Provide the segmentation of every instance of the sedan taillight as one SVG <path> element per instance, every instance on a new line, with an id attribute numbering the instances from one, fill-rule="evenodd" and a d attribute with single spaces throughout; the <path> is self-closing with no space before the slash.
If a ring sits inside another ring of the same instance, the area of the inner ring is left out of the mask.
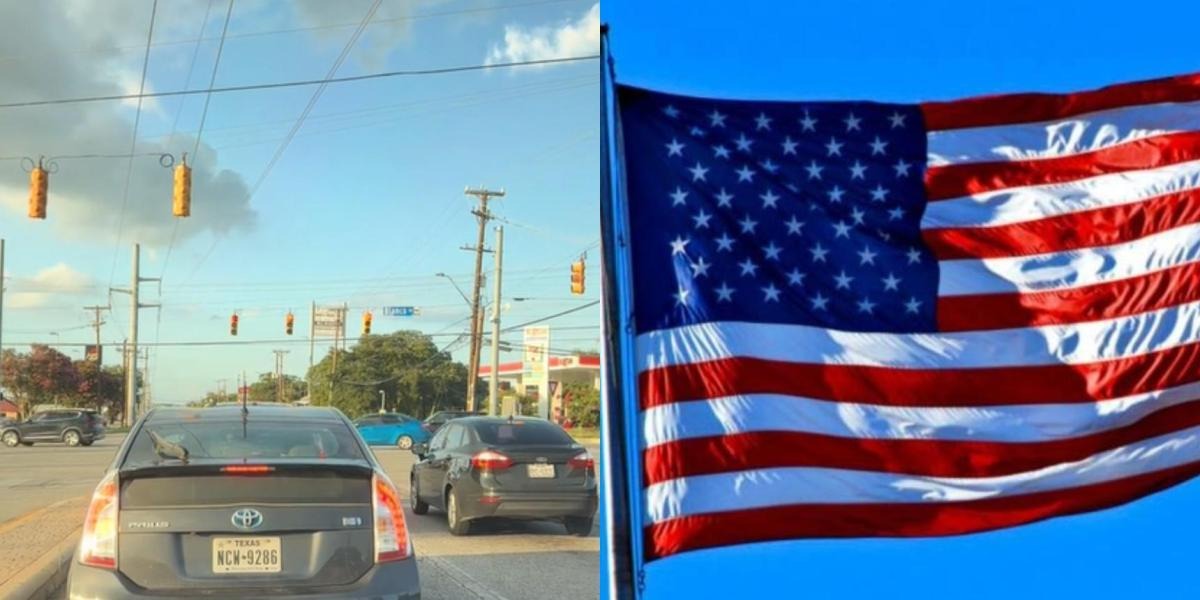
<path id="1" fill-rule="evenodd" d="M 582 469 L 594 469 L 594 460 L 588 451 L 585 450 L 568 460 L 568 465 L 573 468 Z"/>
<path id="2" fill-rule="evenodd" d="M 377 563 L 406 559 L 412 553 L 402 507 L 397 490 L 386 476 L 378 473 L 373 477 L 373 503 L 375 546 L 375 559 Z"/>
<path id="3" fill-rule="evenodd" d="M 504 470 L 512 466 L 513 462 L 511 458 L 499 452 L 492 450 L 484 450 L 473 455 L 471 461 L 473 468 L 480 471 L 497 471 Z"/>
<path id="4" fill-rule="evenodd" d="M 86 515 L 80 543 L 80 562 L 85 565 L 108 569 L 116 569 L 118 502 L 118 489 L 116 471 L 105 477 L 97 487 L 93 495 Z"/>

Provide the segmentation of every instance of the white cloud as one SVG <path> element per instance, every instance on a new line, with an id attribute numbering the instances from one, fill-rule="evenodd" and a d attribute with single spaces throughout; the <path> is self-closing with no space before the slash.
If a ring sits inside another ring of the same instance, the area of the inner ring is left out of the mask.
<path id="1" fill-rule="evenodd" d="M 488 64 L 526 61 L 589 55 L 598 53 L 600 41 L 600 6 L 597 2 L 585 14 L 575 21 L 569 21 L 556 27 L 541 26 L 528 29 L 515 25 L 505 26 L 504 45 L 494 45 L 486 60 Z"/>
<path id="2" fill-rule="evenodd" d="M 90 276 L 74 269 L 64 263 L 59 263 L 40 271 L 32 277 L 24 279 L 15 277 L 9 284 L 12 292 L 5 297 L 7 302 L 11 308 L 33 308 L 45 306 L 53 299 L 60 299 L 65 295 L 75 295 L 94 294 L 97 285 L 96 280 Z"/>

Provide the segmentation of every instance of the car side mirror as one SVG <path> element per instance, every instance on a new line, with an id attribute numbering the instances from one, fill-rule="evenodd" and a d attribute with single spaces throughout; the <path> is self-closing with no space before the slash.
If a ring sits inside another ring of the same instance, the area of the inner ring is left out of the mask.
<path id="1" fill-rule="evenodd" d="M 418 443 L 414 443 L 411 448 L 411 452 L 420 458 L 422 458 L 429 453 L 429 444 L 425 442 L 420 442 Z"/>

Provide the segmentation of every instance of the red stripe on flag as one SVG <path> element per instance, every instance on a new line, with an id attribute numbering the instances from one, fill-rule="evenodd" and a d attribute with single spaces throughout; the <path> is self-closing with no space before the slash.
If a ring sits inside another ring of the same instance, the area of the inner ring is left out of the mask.
<path id="1" fill-rule="evenodd" d="M 992 227 L 928 229 L 922 231 L 923 240 L 939 260 L 970 258 L 995 258 L 1030 255 L 1121 243 L 1189 224 L 1200 222 L 1200 191 L 1190 190 L 1153 197 L 1143 201 L 1054 216 L 1032 221 Z"/>
<path id="2" fill-rule="evenodd" d="M 1066 489 L 1013 496 L 958 502 L 843 504 L 803 504 L 680 517 L 650 525 L 644 528 L 647 560 L 653 560 L 684 552 L 730 545 L 798 538 L 900 537 L 945 536 L 985 531 L 1034 522 L 1054 517 L 1088 512 L 1123 504 L 1183 482 L 1200 473 L 1200 462 L 1116 480 Z"/>
<path id="3" fill-rule="evenodd" d="M 1085 153 L 1050 158 L 934 166 L 927 168 L 925 178 L 927 197 L 931 202 L 1016 187 L 1067 182 L 1105 174 L 1161 167 L 1200 159 L 1200 132 L 1189 131 L 1146 138 Z"/>
<path id="4" fill-rule="evenodd" d="M 1072 323 L 1117 318 L 1200 300 L 1200 263 L 1194 262 L 1163 270 L 1151 272 L 1135 277 L 1075 288 L 1032 293 L 1014 293 L 940 297 L 937 304 L 938 329 L 944 332 L 987 330 Z"/>
<path id="5" fill-rule="evenodd" d="M 1200 402 L 1195 401 L 1169 407 L 1153 413 L 1130 425 L 1079 437 L 1043 442 L 1004 442 L 858 438 L 789 431 L 762 431 L 680 440 L 652 446 L 643 452 L 645 486 L 682 477 L 761 469 L 796 467 L 818 467 L 956 478 L 1001 476 L 1035 470 L 1061 463 L 1073 462 L 1135 442 L 1200 425 Z"/>
<path id="6" fill-rule="evenodd" d="M 987 96 L 955 101 L 922 103 L 921 107 L 927 130 L 943 130 L 1044 121 L 1132 105 L 1200 100 L 1200 74 L 1190 74 L 1147 81 L 1114 85 L 1091 91 L 1067 94 L 1028 93 Z"/>
<path id="7" fill-rule="evenodd" d="M 1011 367 L 944 369 L 906 369 L 870 366 L 800 363 L 738 357 L 652 368 L 638 375 L 642 409 L 679 402 L 745 394 L 776 394 L 891 406 L 936 407 L 1044 404 L 1074 402 L 1082 403 L 1148 392 L 1200 380 L 1200 342 L 1136 356 L 1084 364 L 1061 364 Z"/>

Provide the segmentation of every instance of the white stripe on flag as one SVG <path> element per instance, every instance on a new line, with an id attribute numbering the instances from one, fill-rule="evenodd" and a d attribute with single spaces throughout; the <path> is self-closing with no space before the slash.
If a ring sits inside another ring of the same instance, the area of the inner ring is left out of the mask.
<path id="1" fill-rule="evenodd" d="M 928 160 L 931 165 L 937 165 L 1033 159 L 1068 155 L 1096 150 L 1165 133 L 1200 130 L 1200 102 L 1185 103 L 1167 103 L 1131 106 L 1048 121 L 929 132 L 928 138 Z"/>
<path id="2" fill-rule="evenodd" d="M 802 504 L 934 503 L 985 499 L 1072 488 L 1119 479 L 1200 461 L 1200 426 L 1141 441 L 1094 455 L 1080 461 L 1058 464 L 1038 470 L 997 477 L 967 478 L 950 478 L 811 467 L 787 467 L 683 477 L 647 486 L 645 491 L 647 524 L 677 517 L 717 512 Z"/>
<path id="3" fill-rule="evenodd" d="M 1200 339 L 1200 302 L 1192 302 L 1149 312 L 1107 320 L 1072 324 L 995 330 L 921 334 L 837 331 L 810 326 L 737 322 L 710 322 L 639 334 L 636 344 L 640 372 L 664 366 L 738 357 L 801 363 L 890 367 L 905 369 L 953 369 L 1085 363 L 1135 356 L 1191 343 Z"/>
<path id="4" fill-rule="evenodd" d="M 1150 235 L 1129 242 L 1058 252 L 1014 257 L 942 260 L 939 264 L 938 296 L 952 296 L 1043 291 L 1072 288 L 1129 278 L 1200 260 L 1200 224 L 1190 224 Z"/>
<path id="5" fill-rule="evenodd" d="M 1096 402 L 966 407 L 894 407 L 845 401 L 840 402 L 774 394 L 750 394 L 660 405 L 642 412 L 644 447 L 686 439 L 757 432 L 781 431 L 809 433 L 841 437 L 874 439 L 1006 442 L 1045 442 L 1072 438 L 1133 424 L 1152 412 L 1191 401 L 1200 401 L 1200 381 L 1172 388 Z"/>
<path id="6" fill-rule="evenodd" d="M 1136 203 L 1164 194 L 1200 188 L 1200 161 L 1192 161 L 1155 168 L 1108 174 L 1062 183 L 1008 188 L 964 197 L 929 202 L 922 217 L 921 229 L 989 227 L 1034 221 L 1050 217 L 1106 207 Z"/>

